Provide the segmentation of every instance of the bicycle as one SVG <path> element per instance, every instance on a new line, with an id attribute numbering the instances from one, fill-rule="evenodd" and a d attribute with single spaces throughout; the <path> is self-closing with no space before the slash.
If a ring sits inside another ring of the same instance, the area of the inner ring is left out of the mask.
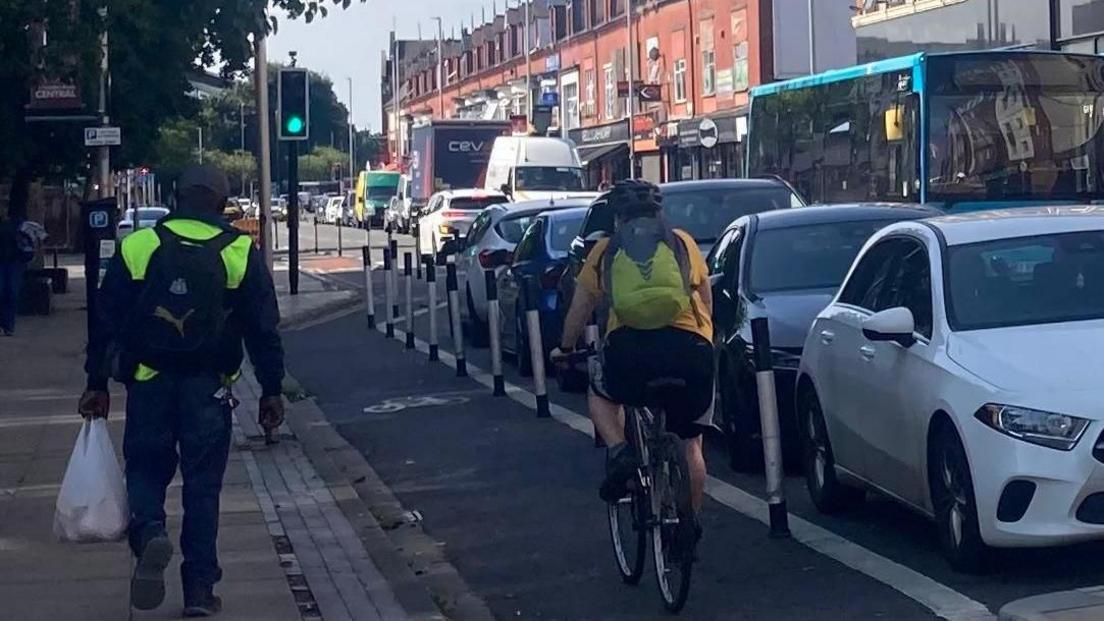
<path id="1" fill-rule="evenodd" d="M 691 579 L 696 539 L 694 513 L 691 501 L 689 470 L 682 439 L 666 431 L 664 410 L 659 407 L 625 407 L 625 414 L 627 450 L 632 450 L 640 466 L 628 485 L 629 495 L 607 506 L 611 538 L 619 573 L 626 584 L 637 585 L 642 577 L 650 539 L 657 585 L 665 608 L 672 613 L 680 612 L 687 601 Z M 648 383 L 646 403 L 662 403 L 663 390 L 686 386 L 682 379 L 662 378 Z M 569 354 L 560 361 L 565 363 L 578 362 L 593 356 L 593 352 L 585 350 Z"/>

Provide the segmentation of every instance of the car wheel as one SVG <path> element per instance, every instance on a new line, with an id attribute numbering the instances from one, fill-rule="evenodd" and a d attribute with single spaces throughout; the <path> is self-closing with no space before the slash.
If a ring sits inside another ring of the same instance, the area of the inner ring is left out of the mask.
<path id="1" fill-rule="evenodd" d="M 720 395 L 719 404 L 725 436 L 725 442 L 731 468 L 738 472 L 758 472 L 764 469 L 764 457 L 758 422 L 758 408 L 750 397 L 752 393 L 740 395 L 730 379 L 733 376 L 725 371 L 726 365 L 722 364 L 718 380 L 720 384 Z M 751 384 L 745 381 L 742 388 L 743 392 L 751 390 Z M 748 407 L 741 407 L 745 402 Z"/>
<path id="2" fill-rule="evenodd" d="M 801 392 L 799 418 L 800 425 L 799 434 L 807 487 L 813 503 L 821 513 L 828 514 L 836 513 L 859 504 L 865 496 L 864 490 L 847 486 L 840 482 L 835 471 L 834 457 L 823 414 L 817 395 L 813 389 L 807 388 Z"/>
<path id="3" fill-rule="evenodd" d="M 520 318 L 516 318 L 515 322 L 516 326 L 515 335 L 515 349 L 518 366 L 519 375 L 523 377 L 531 377 L 533 373 L 532 361 L 529 348 L 525 323 Z"/>
<path id="4" fill-rule="evenodd" d="M 929 450 L 929 478 L 932 498 L 942 552 L 955 570 L 970 573 L 979 573 L 986 569 L 990 550 L 981 537 L 971 473 L 967 457 L 958 434 L 949 423 L 944 423 L 934 432 Z"/>
<path id="5" fill-rule="evenodd" d="M 474 302 L 470 286 L 466 287 L 466 299 L 469 330 L 471 345 L 476 348 L 484 348 L 489 346 L 489 323 L 479 320 L 474 307 Z"/>

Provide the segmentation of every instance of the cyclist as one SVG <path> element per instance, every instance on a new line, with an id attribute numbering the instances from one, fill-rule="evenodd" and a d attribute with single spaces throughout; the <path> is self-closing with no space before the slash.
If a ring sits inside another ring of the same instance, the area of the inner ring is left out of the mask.
<path id="1" fill-rule="evenodd" d="M 602 500 L 615 503 L 627 493 L 626 485 L 641 464 L 626 443 L 623 405 L 642 407 L 655 404 L 642 402 L 649 383 L 659 379 L 679 379 L 683 385 L 663 388 L 664 408 L 668 430 L 683 439 L 690 473 L 693 508 L 696 515 L 702 508 L 706 470 L 702 449 L 702 432 L 711 424 L 714 389 L 714 365 L 711 290 L 704 258 L 692 237 L 684 231 L 671 229 L 662 216 L 662 197 L 659 188 L 645 181 L 622 181 L 615 184 L 606 197 L 615 214 L 615 231 L 612 237 L 598 241 L 582 267 L 573 299 L 565 320 L 561 343 L 550 358 L 560 361 L 575 348 L 587 320 L 603 302 L 609 310 L 606 337 L 588 395 L 589 411 L 596 430 L 609 447 L 610 461 L 606 478 L 599 489 Z"/>

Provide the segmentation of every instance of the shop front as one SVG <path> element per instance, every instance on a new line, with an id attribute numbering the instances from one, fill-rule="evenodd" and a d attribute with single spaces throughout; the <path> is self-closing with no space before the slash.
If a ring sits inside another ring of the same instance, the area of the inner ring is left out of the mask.
<path id="1" fill-rule="evenodd" d="M 746 151 L 747 119 L 746 112 L 735 113 L 685 120 L 678 123 L 677 150 L 668 151 L 668 165 L 672 180 L 684 180 L 744 177 Z"/>
<path id="2" fill-rule="evenodd" d="M 628 159 L 630 134 L 627 120 L 621 120 L 609 124 L 573 129 L 568 132 L 568 137 L 576 144 L 587 178 L 589 188 L 598 188 L 601 184 L 631 177 Z"/>

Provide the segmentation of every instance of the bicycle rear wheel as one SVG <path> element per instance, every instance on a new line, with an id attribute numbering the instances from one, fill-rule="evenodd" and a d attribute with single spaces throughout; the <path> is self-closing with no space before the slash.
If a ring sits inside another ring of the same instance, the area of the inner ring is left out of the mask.
<path id="1" fill-rule="evenodd" d="M 647 490 L 641 487 L 638 480 L 630 484 L 629 494 L 616 503 L 607 505 L 610 531 L 617 566 L 623 582 L 633 585 L 638 584 L 643 574 L 647 550 L 648 520 L 650 509 Z M 635 417 L 630 417 L 626 425 L 626 439 L 631 450 L 638 446 Z"/>
<path id="2" fill-rule="evenodd" d="M 652 457 L 650 465 L 652 485 L 652 509 L 655 525 L 652 531 L 652 544 L 654 565 L 659 589 L 665 608 L 672 613 L 679 612 L 684 606 L 688 597 L 693 565 L 694 548 L 696 541 L 695 524 L 690 492 L 689 470 L 681 440 L 672 434 L 664 434 Z"/>

